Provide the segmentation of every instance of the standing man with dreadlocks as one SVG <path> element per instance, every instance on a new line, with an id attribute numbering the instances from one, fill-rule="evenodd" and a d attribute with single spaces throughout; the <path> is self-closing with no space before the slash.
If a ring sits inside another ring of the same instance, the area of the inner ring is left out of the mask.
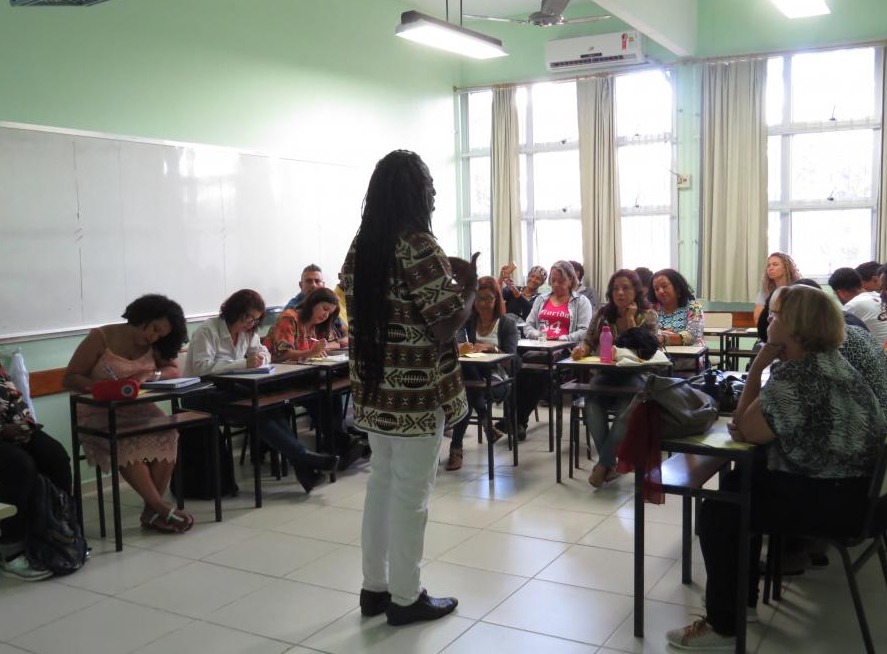
<path id="1" fill-rule="evenodd" d="M 428 500 L 438 467 L 438 454 L 445 426 L 453 426 L 468 413 L 454 336 L 465 322 L 472 308 L 477 281 L 475 262 L 446 257 L 431 231 L 435 191 L 429 170 L 417 154 L 399 149 L 381 159 L 373 172 L 364 201 L 361 224 L 341 270 L 351 328 L 350 357 L 356 426 L 368 432 L 372 455 L 362 526 L 363 584 L 359 600 L 363 616 L 386 614 L 389 625 L 401 625 L 443 617 L 456 609 L 456 598 L 432 598 L 420 585 L 420 563 L 423 553 Z"/>

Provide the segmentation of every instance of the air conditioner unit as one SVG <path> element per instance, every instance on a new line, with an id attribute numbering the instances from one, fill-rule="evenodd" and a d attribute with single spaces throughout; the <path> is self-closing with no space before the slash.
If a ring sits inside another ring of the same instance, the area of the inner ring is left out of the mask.
<path id="1" fill-rule="evenodd" d="M 627 31 L 623 32 L 595 35 L 548 41 L 546 45 L 546 61 L 548 69 L 554 71 L 581 68 L 601 68 L 644 63 L 641 35 L 636 31 Z"/>
<path id="2" fill-rule="evenodd" d="M 12 7 L 21 6 L 86 6 L 96 4 L 107 1 L 108 0 L 9 0 Z"/>

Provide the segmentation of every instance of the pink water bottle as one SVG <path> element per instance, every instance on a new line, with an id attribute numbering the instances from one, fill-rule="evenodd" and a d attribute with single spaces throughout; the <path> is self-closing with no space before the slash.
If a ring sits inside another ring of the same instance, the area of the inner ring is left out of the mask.
<path id="1" fill-rule="evenodd" d="M 600 361 L 603 363 L 613 363 L 613 337 L 609 325 L 603 325 L 599 340 L 599 345 Z"/>

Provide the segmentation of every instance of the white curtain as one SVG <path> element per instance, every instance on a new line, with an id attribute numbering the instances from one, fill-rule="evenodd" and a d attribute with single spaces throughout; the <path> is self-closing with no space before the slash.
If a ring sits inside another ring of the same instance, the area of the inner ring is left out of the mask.
<path id="1" fill-rule="evenodd" d="M 497 275 L 502 266 L 512 261 L 517 262 L 519 267 L 516 279 L 521 279 L 527 271 L 520 271 L 522 255 L 520 192 L 519 187 L 519 131 L 515 87 L 494 88 L 492 108 L 491 153 L 491 211 L 493 242 L 493 274 Z"/>
<path id="2" fill-rule="evenodd" d="M 880 191 L 878 200 L 879 211 L 877 227 L 877 241 L 878 245 L 877 252 L 878 262 L 887 263 L 887 121 L 885 117 L 887 113 L 887 48 L 881 47 L 880 52 L 880 57 L 882 69 L 881 128 L 881 172 Z"/>
<path id="3" fill-rule="evenodd" d="M 767 254 L 767 131 L 765 109 L 766 59 L 751 59 L 738 61 L 704 63 L 702 75 L 702 251 L 701 294 L 709 300 L 745 302 L 754 300 Z"/>
<path id="4" fill-rule="evenodd" d="M 613 77 L 602 76 L 580 80 L 577 84 L 580 168 L 581 215 L 583 236 L 583 251 L 586 285 L 596 291 L 603 302 L 603 292 L 612 273 L 621 267 L 621 219 L 617 167 L 617 148 L 615 122 Z"/>

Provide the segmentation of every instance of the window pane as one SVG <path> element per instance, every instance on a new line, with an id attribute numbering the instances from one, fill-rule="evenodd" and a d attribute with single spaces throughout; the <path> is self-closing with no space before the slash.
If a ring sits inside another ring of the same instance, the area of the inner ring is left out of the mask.
<path id="1" fill-rule="evenodd" d="M 580 207 L 579 170 L 579 154 L 577 150 L 562 152 L 539 153 L 534 155 L 533 165 L 534 181 L 534 195 L 535 211 L 569 210 L 579 211 Z"/>
<path id="2" fill-rule="evenodd" d="M 768 198 L 770 202 L 775 202 L 780 200 L 782 191 L 781 187 L 782 171 L 781 167 L 782 163 L 782 136 L 772 136 L 768 138 L 768 159 L 767 163 L 768 169 Z"/>
<path id="3" fill-rule="evenodd" d="M 871 232 L 872 212 L 870 209 L 817 211 L 792 211 L 791 227 L 792 237 L 792 255 L 803 277 L 826 276 L 839 267 L 845 266 L 854 267 L 860 263 L 872 259 L 872 236 Z"/>
<path id="4" fill-rule="evenodd" d="M 672 157 L 672 147 L 670 143 L 654 143 L 639 145 L 627 145 L 618 148 L 618 172 L 620 192 L 620 203 L 622 207 L 667 206 L 671 204 L 671 192 L 672 176 L 670 172 Z"/>
<path id="5" fill-rule="evenodd" d="M 630 138 L 635 135 L 671 134 L 672 130 L 673 106 L 671 82 L 663 71 L 649 71 L 635 74 L 620 75 L 615 78 L 616 129 L 618 137 Z"/>
<path id="6" fill-rule="evenodd" d="M 563 220 L 536 220 L 535 225 L 535 263 L 543 266 L 547 269 L 557 260 L 571 260 L 582 261 L 582 235 L 581 222 L 577 220 L 567 219 Z"/>
<path id="7" fill-rule="evenodd" d="M 490 216 L 491 206 L 490 187 L 491 183 L 490 170 L 491 162 L 489 157 L 473 157 L 468 160 L 470 179 L 470 203 L 469 210 L 471 216 Z"/>
<path id="8" fill-rule="evenodd" d="M 547 83 L 537 84 L 532 87 L 533 109 L 533 139 L 536 144 L 566 141 L 576 141 L 578 137 L 578 128 L 576 86 L 575 82 L 567 83 Z"/>
<path id="9" fill-rule="evenodd" d="M 469 149 L 484 148 L 490 148 L 491 131 L 492 91 L 488 90 L 469 93 L 468 98 L 468 143 Z"/>
<path id="10" fill-rule="evenodd" d="M 469 223 L 470 229 L 470 241 L 468 251 L 472 253 L 477 252 L 481 253 L 477 263 L 478 276 L 492 274 L 492 264 L 491 229 L 489 221 L 473 221 Z"/>
<path id="11" fill-rule="evenodd" d="M 777 125 L 783 123 L 784 99 L 784 80 L 783 76 L 784 66 L 784 59 L 780 57 L 768 59 L 767 66 L 767 72 L 765 96 L 766 106 L 766 119 L 768 125 Z"/>
<path id="12" fill-rule="evenodd" d="M 781 240 L 781 221 L 779 212 L 770 212 L 768 215 L 767 253 L 785 251 L 787 248 L 782 247 Z"/>
<path id="13" fill-rule="evenodd" d="M 793 56 L 791 61 L 792 113 L 793 122 L 826 121 L 832 118 L 841 121 L 873 117 L 875 108 L 875 89 L 874 80 L 875 48 L 857 48 L 845 50 L 799 54 Z"/>
<path id="14" fill-rule="evenodd" d="M 874 145 L 873 130 L 855 130 L 825 133 L 803 134 L 792 137 L 791 200 L 823 200 L 830 197 L 836 200 L 855 199 L 872 199 L 872 165 Z"/>
<path id="15" fill-rule="evenodd" d="M 622 218 L 622 260 L 624 268 L 634 268 L 645 266 L 654 271 L 671 266 L 669 246 L 671 239 L 669 215 L 650 215 L 648 216 L 626 216 Z"/>

